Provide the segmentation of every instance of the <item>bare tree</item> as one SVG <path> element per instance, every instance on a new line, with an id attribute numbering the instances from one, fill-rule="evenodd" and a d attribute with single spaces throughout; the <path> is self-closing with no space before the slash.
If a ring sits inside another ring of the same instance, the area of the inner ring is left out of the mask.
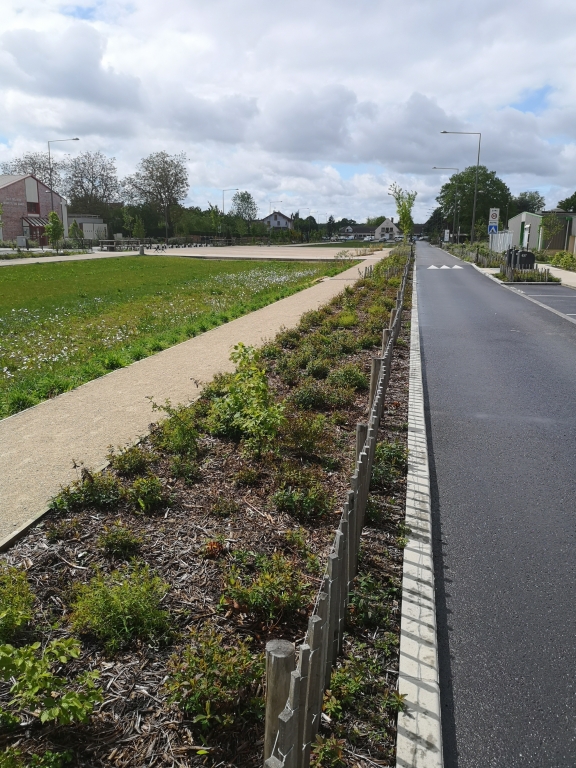
<path id="1" fill-rule="evenodd" d="M 163 212 L 166 231 L 166 239 L 168 239 L 168 232 L 170 207 L 177 204 L 185 198 L 189 187 L 185 153 L 170 156 L 167 152 L 161 151 L 152 154 L 141 160 L 135 173 L 122 181 L 123 194 L 126 201 L 133 204 L 149 204 L 153 205 Z"/>
<path id="2" fill-rule="evenodd" d="M 28 152 L 19 157 L 13 159 L 0 164 L 0 168 L 3 174 L 20 175 L 31 174 L 48 186 L 50 186 L 50 164 L 48 152 Z M 52 169 L 53 189 L 57 191 L 62 188 L 62 173 L 65 171 L 68 161 L 64 160 L 59 161 L 52 158 Z"/>
<path id="3" fill-rule="evenodd" d="M 108 205 L 118 199 L 120 189 L 115 162 L 115 158 L 108 158 L 100 151 L 91 152 L 85 151 L 67 161 L 63 188 L 70 200 L 73 208 L 85 207 L 88 211 Z"/>

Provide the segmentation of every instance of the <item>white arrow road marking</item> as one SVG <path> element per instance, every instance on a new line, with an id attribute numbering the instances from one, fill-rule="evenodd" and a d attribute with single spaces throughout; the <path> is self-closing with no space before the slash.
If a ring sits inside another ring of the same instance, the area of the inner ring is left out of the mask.
<path id="1" fill-rule="evenodd" d="M 432 265 L 433 266 L 429 266 L 428 269 L 440 269 L 436 266 Z"/>
<path id="2" fill-rule="evenodd" d="M 427 269 L 463 269 L 463 267 L 456 265 L 451 267 L 446 265 L 443 265 L 439 267 L 434 265 L 430 265 Z"/>
<path id="3" fill-rule="evenodd" d="M 451 268 L 453 269 L 462 269 L 464 268 L 458 265 L 456 265 Z"/>
<path id="4" fill-rule="evenodd" d="M 442 269 L 450 269 L 450 267 L 446 265 L 443 265 L 439 268 Z"/>

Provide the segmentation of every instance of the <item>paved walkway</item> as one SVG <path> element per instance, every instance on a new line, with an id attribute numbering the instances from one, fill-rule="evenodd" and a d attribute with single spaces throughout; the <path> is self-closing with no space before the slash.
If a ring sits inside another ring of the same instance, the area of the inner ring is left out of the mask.
<path id="1" fill-rule="evenodd" d="M 303 313 L 322 305 L 358 279 L 360 269 L 356 266 L 298 293 L 129 366 L 118 370 L 0 422 L 0 544 L 44 511 L 48 501 L 60 488 L 77 477 L 72 462 L 83 461 L 87 467 L 97 468 L 103 466 L 109 447 L 129 444 L 148 431 L 148 424 L 161 418 L 161 414 L 152 411 L 148 395 L 160 404 L 169 399 L 175 404 L 194 400 L 201 390 L 194 382 L 208 383 L 217 372 L 233 370 L 229 357 L 232 346 L 240 341 L 256 346 L 271 338 L 283 327 L 295 327 Z M 381 252 L 361 263 L 361 267 L 375 263 L 383 256 Z"/>
<path id="2" fill-rule="evenodd" d="M 361 246 L 347 243 L 343 243 L 341 248 L 314 246 L 240 246 L 189 248 L 177 248 L 159 252 L 152 249 L 145 249 L 145 255 L 170 256 L 217 260 L 269 260 L 290 261 L 294 260 L 303 261 L 333 261 L 338 250 L 348 250 L 351 256 L 355 256 L 358 250 L 363 251 Z M 44 263 L 91 260 L 95 259 L 116 258 L 139 255 L 137 251 L 115 252 L 98 252 L 74 255 L 40 256 L 0 260 L 0 267 Z"/>

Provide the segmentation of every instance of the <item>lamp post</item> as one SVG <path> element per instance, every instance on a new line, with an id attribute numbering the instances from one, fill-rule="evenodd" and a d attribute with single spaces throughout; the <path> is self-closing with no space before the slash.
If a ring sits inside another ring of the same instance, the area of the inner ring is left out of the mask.
<path id="1" fill-rule="evenodd" d="M 458 193 L 458 185 L 456 182 L 456 203 L 454 207 L 453 224 L 453 234 L 457 233 L 456 232 L 456 209 L 458 205 L 459 200 Z M 433 169 L 442 170 L 456 170 L 459 174 L 459 168 L 453 167 L 438 167 L 434 166 Z M 458 243 L 459 241 L 459 232 L 458 234 Z"/>
<path id="2" fill-rule="evenodd" d="M 274 201 L 269 201 L 269 216 L 272 212 L 272 205 L 274 204 L 284 202 L 281 200 L 278 200 Z"/>
<path id="3" fill-rule="evenodd" d="M 51 152 L 50 147 L 51 143 L 63 142 L 70 141 L 79 141 L 79 138 L 75 137 L 75 138 L 56 140 L 51 140 L 47 142 L 48 148 L 49 169 L 50 177 L 51 208 L 51 211 L 54 211 L 53 196 L 53 176 L 51 158 Z"/>
<path id="4" fill-rule="evenodd" d="M 474 234 L 475 223 L 478 181 L 479 162 L 480 158 L 481 144 L 481 132 L 472 132 L 450 131 L 441 131 L 442 134 L 478 135 L 478 150 L 476 170 L 475 180 L 474 195 L 470 239 L 470 243 L 474 242 L 475 232 Z"/>

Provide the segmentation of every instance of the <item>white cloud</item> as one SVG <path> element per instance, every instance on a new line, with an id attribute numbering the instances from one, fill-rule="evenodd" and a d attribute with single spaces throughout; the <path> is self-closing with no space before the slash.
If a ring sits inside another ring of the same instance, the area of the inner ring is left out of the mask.
<path id="1" fill-rule="evenodd" d="M 482 131 L 482 161 L 504 178 L 514 192 L 537 187 L 546 193 L 552 205 L 576 187 L 576 83 L 572 75 L 576 61 L 576 6 L 566 0 L 527 0 L 521 5 L 491 0 L 479 5 L 446 0 L 440 4 L 422 0 L 359 0 L 352 6 L 348 0 L 291 0 L 279 6 L 259 0 L 167 0 L 160 6 L 151 0 L 62 3 L 58 0 L 29 0 L 25 9 L 14 0 L 6 0 L 0 41 L 0 96 L 3 108 L 1 160 L 26 150 L 43 148 L 46 139 L 80 135 L 82 142 L 75 146 L 60 145 L 58 152 L 100 149 L 116 157 L 121 174 L 131 171 L 142 156 L 161 149 L 187 152 L 192 186 L 189 200 L 205 206 L 207 195 L 215 202 L 218 189 L 233 185 L 250 189 L 266 211 L 271 199 L 282 199 L 291 210 L 301 207 L 359 218 L 380 212 L 394 213 L 387 190 L 391 180 L 418 191 L 417 216 L 423 218 L 445 177 L 432 170 L 432 165 L 465 167 L 476 162 L 476 136 L 440 135 L 441 130 Z"/>

